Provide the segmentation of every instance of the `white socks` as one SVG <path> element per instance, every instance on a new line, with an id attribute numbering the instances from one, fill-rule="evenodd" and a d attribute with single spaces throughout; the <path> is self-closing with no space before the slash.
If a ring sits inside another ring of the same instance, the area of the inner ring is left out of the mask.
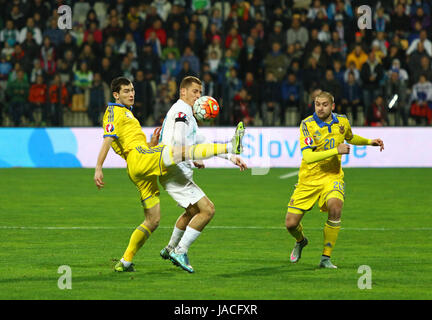
<path id="1" fill-rule="evenodd" d="M 176 227 L 175 226 L 170 240 L 168 246 L 170 249 L 174 249 L 178 244 L 180 241 L 180 240 L 185 232 L 185 230 L 182 230 Z"/>
<path id="2" fill-rule="evenodd" d="M 187 253 L 188 250 L 190 246 L 198 237 L 201 233 L 201 232 L 194 229 L 188 226 L 187 226 L 186 230 L 181 238 L 181 239 L 177 247 L 176 246 L 175 252 L 179 254 Z"/>

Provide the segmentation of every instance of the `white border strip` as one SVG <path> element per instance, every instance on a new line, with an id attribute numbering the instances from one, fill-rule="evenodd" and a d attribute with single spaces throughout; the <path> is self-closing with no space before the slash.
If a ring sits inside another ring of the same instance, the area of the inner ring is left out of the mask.
<path id="1" fill-rule="evenodd" d="M 20 226 L 0 226 L 0 229 L 10 229 L 33 230 L 126 230 L 124 229 L 132 230 L 135 228 L 131 227 L 112 227 L 94 226 L 96 227 L 88 226 L 71 226 L 67 227 L 55 226 L 40 227 Z M 432 231 L 432 228 L 424 227 L 426 228 L 341 228 L 342 230 L 353 231 Z M 206 229 L 258 229 L 277 230 L 281 230 L 286 228 L 284 227 L 258 226 L 207 226 Z M 172 229 L 172 226 L 160 226 L 159 229 Z M 322 228 L 306 228 L 312 231 L 322 230 Z"/>

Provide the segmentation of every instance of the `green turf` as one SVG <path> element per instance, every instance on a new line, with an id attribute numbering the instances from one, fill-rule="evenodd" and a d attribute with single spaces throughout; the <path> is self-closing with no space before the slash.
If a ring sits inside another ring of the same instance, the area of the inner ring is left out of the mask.
<path id="1" fill-rule="evenodd" d="M 189 250 L 189 256 L 196 273 L 188 274 L 159 257 L 159 252 L 169 240 L 171 229 L 181 211 L 166 193 L 162 192 L 162 217 L 160 227 L 151 237 L 135 258 L 137 273 L 120 274 L 112 272 L 113 260 L 121 257 L 132 231 L 144 219 L 137 192 L 123 169 L 104 169 L 106 188 L 99 192 L 92 182 L 93 169 L 32 169 L 0 169 L 0 299 L 219 299 L 278 299 L 432 299 L 432 240 L 430 183 L 432 176 L 432 169 L 345 169 L 346 199 L 342 217 L 342 227 L 332 260 L 340 268 L 336 270 L 317 269 L 322 249 L 322 228 L 326 218 L 316 207 L 304 218 L 303 224 L 310 243 L 305 249 L 299 263 L 290 265 L 289 256 L 294 241 L 284 228 L 285 209 L 297 177 L 283 179 L 278 177 L 296 169 L 272 169 L 267 175 L 257 176 L 231 169 L 205 169 L 195 173 L 195 179 L 216 206 L 216 216 Z M 72 271 L 72 290 L 60 290 L 57 285 L 60 275 L 57 271 L 60 265 L 69 265 Z M 357 285 L 360 275 L 357 269 L 362 265 L 369 265 L 372 271 L 372 289 L 360 290 Z"/>

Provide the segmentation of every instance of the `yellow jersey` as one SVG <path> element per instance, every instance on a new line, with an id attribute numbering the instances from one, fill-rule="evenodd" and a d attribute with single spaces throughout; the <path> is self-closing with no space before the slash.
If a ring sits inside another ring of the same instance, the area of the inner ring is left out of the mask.
<path id="1" fill-rule="evenodd" d="M 112 144 L 113 150 L 119 155 L 126 160 L 130 151 L 138 146 L 144 146 L 148 148 L 147 139 L 143 131 L 139 122 L 134 116 L 129 108 L 124 105 L 116 103 L 109 103 L 103 117 L 104 137 L 113 137 L 115 138 Z"/>
<path id="2" fill-rule="evenodd" d="M 332 120 L 328 123 L 324 122 L 315 114 L 306 118 L 301 122 L 300 129 L 300 145 L 301 151 L 310 148 L 315 152 L 325 151 L 333 148 L 337 148 L 339 144 L 344 143 L 345 140 L 351 140 L 353 136 L 349 121 L 345 115 L 332 113 Z M 341 155 L 337 154 L 326 159 L 308 164 L 303 158 L 302 160 L 299 172 L 298 184 L 315 185 L 320 185 L 324 183 L 329 179 L 343 179 L 344 174 L 341 165 Z"/>

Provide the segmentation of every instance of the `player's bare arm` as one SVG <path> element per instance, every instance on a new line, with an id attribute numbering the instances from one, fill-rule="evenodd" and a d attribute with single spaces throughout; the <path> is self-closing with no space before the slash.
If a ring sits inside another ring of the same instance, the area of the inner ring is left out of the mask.
<path id="1" fill-rule="evenodd" d="M 99 190 L 100 189 L 104 187 L 102 167 L 112 143 L 114 139 L 113 137 L 105 137 L 98 156 L 97 163 L 95 168 L 94 181 Z"/>

